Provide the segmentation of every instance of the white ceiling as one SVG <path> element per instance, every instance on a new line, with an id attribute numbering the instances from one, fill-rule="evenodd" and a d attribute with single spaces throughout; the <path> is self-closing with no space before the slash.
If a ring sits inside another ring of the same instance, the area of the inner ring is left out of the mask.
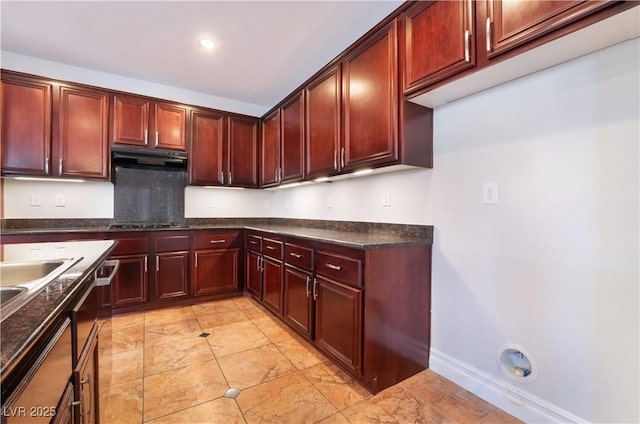
<path id="1" fill-rule="evenodd" d="M 401 4 L 402 1 L 141 1 L 134 2 L 122 1 L 7 1 L 0 2 L 2 51 L 170 86 L 256 105 L 268 110 Z M 219 43 L 219 48 L 208 52 L 198 46 L 198 39 L 207 36 Z"/>

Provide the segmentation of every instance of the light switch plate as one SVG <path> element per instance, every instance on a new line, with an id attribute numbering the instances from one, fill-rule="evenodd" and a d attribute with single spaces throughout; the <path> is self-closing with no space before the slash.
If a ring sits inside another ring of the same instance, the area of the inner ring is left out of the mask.
<path id="1" fill-rule="evenodd" d="M 42 197 L 40 193 L 36 193 L 34 192 L 30 194 L 30 206 L 42 206 Z"/>
<path id="2" fill-rule="evenodd" d="M 57 194 L 55 200 L 55 206 L 58 207 L 64 207 L 66 206 L 66 202 L 65 195 L 63 194 Z"/>

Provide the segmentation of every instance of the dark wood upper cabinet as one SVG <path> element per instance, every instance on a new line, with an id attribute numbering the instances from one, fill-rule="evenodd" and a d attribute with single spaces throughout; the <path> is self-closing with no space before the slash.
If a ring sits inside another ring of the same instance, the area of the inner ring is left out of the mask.
<path id="1" fill-rule="evenodd" d="M 280 110 L 277 109 L 262 120 L 261 142 L 260 183 L 261 187 L 267 187 L 274 186 L 280 183 L 280 172 L 281 167 L 280 160 Z"/>
<path id="2" fill-rule="evenodd" d="M 403 87 L 406 93 L 419 86 L 428 85 L 446 78 L 461 71 L 475 66 L 476 62 L 475 50 L 474 5 L 471 0 L 459 1 L 437 1 L 417 2 L 403 14 L 404 32 L 404 39 L 402 45 L 404 49 L 404 64 Z"/>
<path id="3" fill-rule="evenodd" d="M 62 85 L 59 90 L 59 98 L 54 104 L 53 137 L 52 141 L 53 151 L 53 175 L 63 177 L 103 179 L 108 179 L 110 174 L 108 127 L 109 117 L 109 95 L 106 91 L 102 91 L 72 86 Z"/>
<path id="4" fill-rule="evenodd" d="M 229 166 L 225 184 L 233 186 L 253 188 L 258 188 L 258 126 L 259 122 L 258 118 L 243 117 L 237 116 L 229 116 L 228 154 Z"/>
<path id="5" fill-rule="evenodd" d="M 485 23 L 487 33 L 484 45 L 488 57 L 491 58 L 545 35 L 582 18 L 600 9 L 610 6 L 616 2 L 596 1 L 578 1 L 560 0 L 538 1 L 522 1 L 516 2 L 510 1 L 486 0 L 487 15 Z"/>
<path id="6" fill-rule="evenodd" d="M 224 168 L 225 164 L 224 147 L 226 141 L 225 137 L 226 117 L 222 114 L 210 111 L 197 109 L 190 109 L 189 158 L 189 184 L 194 185 L 220 185 L 224 184 Z"/>
<path id="7" fill-rule="evenodd" d="M 301 181 L 304 177 L 304 94 L 301 92 L 294 96 L 281 107 L 281 129 L 280 182 L 288 182 Z"/>
<path id="8" fill-rule="evenodd" d="M 2 120 L 1 124 L 2 166 L 2 174 L 11 174 L 50 175 L 51 167 L 51 153 L 52 85 L 49 81 L 32 78 L 24 78 L 2 72 Z"/>
<path id="9" fill-rule="evenodd" d="M 35 77 L 17 75 L 2 72 L 2 173 L 6 175 L 17 174 L 40 176 L 82 178 L 104 180 L 108 179 L 110 174 L 109 164 L 108 123 L 109 102 L 108 93 L 82 86 L 56 83 Z"/>
<path id="10" fill-rule="evenodd" d="M 394 161 L 398 159 L 398 66 L 397 43 L 397 21 L 395 20 L 368 39 L 344 58 L 342 72 L 343 92 L 342 99 L 344 118 L 344 144 L 339 153 L 339 165 L 341 169 L 351 169 L 364 165 L 372 165 L 382 162 Z"/>
<path id="11" fill-rule="evenodd" d="M 112 144 L 186 151 L 186 129 L 187 107 L 175 104 L 163 102 L 155 102 L 147 98 L 135 96 L 116 94 L 113 98 L 113 108 L 111 118 L 112 136 Z"/>
<path id="12" fill-rule="evenodd" d="M 309 178 L 338 173 L 338 152 L 342 144 L 341 129 L 341 78 L 340 65 L 335 65 L 317 77 L 305 87 L 305 119 L 306 177 Z"/>

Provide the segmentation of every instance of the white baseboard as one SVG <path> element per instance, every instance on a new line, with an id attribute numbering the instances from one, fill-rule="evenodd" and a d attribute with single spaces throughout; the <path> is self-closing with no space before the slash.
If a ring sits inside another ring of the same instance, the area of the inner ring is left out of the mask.
<path id="1" fill-rule="evenodd" d="M 528 423 L 586 423 L 587 421 L 567 411 L 537 397 L 508 382 L 498 379 L 491 375 L 444 353 L 432 348 L 428 367 L 433 371 L 467 390 L 477 396 L 516 417 Z"/>

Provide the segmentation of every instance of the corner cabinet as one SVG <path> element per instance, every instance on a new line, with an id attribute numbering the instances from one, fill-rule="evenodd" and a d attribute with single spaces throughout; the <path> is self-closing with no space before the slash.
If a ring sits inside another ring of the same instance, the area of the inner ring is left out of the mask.
<path id="1" fill-rule="evenodd" d="M 233 115 L 229 117 L 228 136 L 228 164 L 226 185 L 237 187 L 257 188 L 259 183 L 258 174 L 258 136 L 259 120 L 255 118 Z"/>
<path id="2" fill-rule="evenodd" d="M 34 176 L 107 180 L 110 174 L 108 129 L 109 97 L 107 92 L 78 85 L 63 84 L 34 77 L 2 72 L 2 175 L 29 175 Z"/>

